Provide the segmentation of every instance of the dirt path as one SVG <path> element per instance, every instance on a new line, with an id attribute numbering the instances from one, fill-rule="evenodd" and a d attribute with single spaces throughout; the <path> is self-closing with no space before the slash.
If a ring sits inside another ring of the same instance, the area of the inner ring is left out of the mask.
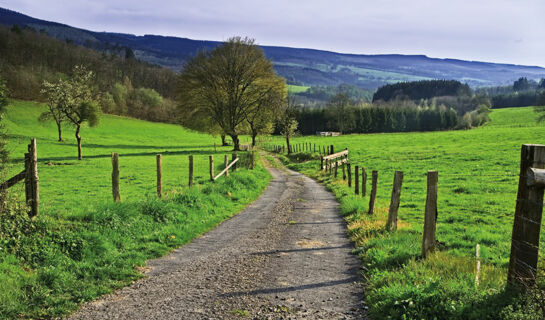
<path id="1" fill-rule="evenodd" d="M 146 278 L 101 299 L 84 305 L 71 319 L 318 319 L 364 319 L 362 289 L 358 282 L 359 259 L 351 254 L 352 246 L 347 237 L 345 223 L 339 215 L 338 204 L 332 194 L 326 191 L 324 187 L 307 177 L 284 169 L 268 168 L 274 178 L 262 196 L 242 212 L 201 237 L 162 258 L 149 261 Z"/>

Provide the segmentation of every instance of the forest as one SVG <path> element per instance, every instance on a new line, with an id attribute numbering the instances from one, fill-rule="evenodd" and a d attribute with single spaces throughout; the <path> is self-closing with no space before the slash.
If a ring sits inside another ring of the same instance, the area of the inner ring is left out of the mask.
<path id="1" fill-rule="evenodd" d="M 542 105 L 545 105 L 545 79 L 542 79 L 538 82 L 532 79 L 528 80 L 526 77 L 522 77 L 512 83 L 514 85 L 480 88 L 475 91 L 480 94 L 484 94 L 490 97 L 494 108 L 519 107 Z"/>
<path id="2" fill-rule="evenodd" d="M 52 82 L 68 76 L 75 65 L 82 65 L 94 73 L 93 83 L 104 112 L 122 115 L 127 115 L 146 120 L 169 122 L 173 122 L 174 101 L 176 80 L 176 73 L 168 69 L 137 60 L 130 48 L 113 46 L 103 51 L 97 51 L 79 46 L 69 41 L 62 41 L 49 37 L 43 30 L 39 31 L 28 27 L 22 28 L 16 25 L 11 28 L 0 27 L 0 73 L 5 81 L 10 97 L 18 99 L 43 101 L 47 98 L 41 92 L 44 81 Z"/>
<path id="3" fill-rule="evenodd" d="M 342 91 L 330 98 L 327 104 L 321 107 L 302 107 L 296 111 L 300 134 L 314 134 L 319 131 L 334 131 L 344 133 L 408 132 L 415 131 L 431 131 L 457 129 L 467 129 L 480 126 L 487 122 L 491 101 L 486 95 L 473 93 L 469 86 L 454 80 L 426 80 L 386 85 L 378 89 L 374 95 L 372 104 L 353 99 L 351 94 Z"/>

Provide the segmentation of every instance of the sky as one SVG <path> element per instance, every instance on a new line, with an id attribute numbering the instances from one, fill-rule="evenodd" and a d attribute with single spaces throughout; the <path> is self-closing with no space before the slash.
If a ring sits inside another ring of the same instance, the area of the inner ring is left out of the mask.
<path id="1" fill-rule="evenodd" d="M 96 31 L 130 33 L 139 35 L 150 34 L 182 37 L 201 40 L 225 40 L 234 35 L 253 37 L 258 44 L 320 49 L 345 53 L 368 54 L 424 54 L 431 57 L 545 66 L 545 0 L 271 0 L 230 0 L 226 1 L 202 0 L 23 0 L 0 0 L 0 6 L 38 18 Z"/>

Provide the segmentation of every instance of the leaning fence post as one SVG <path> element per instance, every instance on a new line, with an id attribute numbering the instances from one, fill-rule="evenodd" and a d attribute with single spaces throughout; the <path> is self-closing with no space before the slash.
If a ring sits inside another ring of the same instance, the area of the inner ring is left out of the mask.
<path id="1" fill-rule="evenodd" d="M 378 177 L 378 171 L 374 170 L 372 172 L 372 186 L 369 203 L 368 214 L 372 215 L 374 212 L 375 203 L 377 191 Z"/>
<path id="2" fill-rule="evenodd" d="M 157 195 L 159 198 L 162 197 L 162 156 L 161 154 L 157 154 L 156 156 L 157 176 Z"/>
<path id="3" fill-rule="evenodd" d="M 213 181 L 214 181 L 214 164 L 213 155 L 209 155 L 209 168 L 210 180 Z"/>
<path id="4" fill-rule="evenodd" d="M 28 145 L 28 149 L 29 153 L 25 155 L 26 178 L 25 181 L 26 201 L 30 208 L 29 217 L 37 216 L 39 212 L 39 179 L 37 167 L 37 154 L 36 139 L 31 139 L 31 143 Z"/>
<path id="5" fill-rule="evenodd" d="M 366 171 L 364 167 L 361 168 L 362 174 L 362 193 L 361 191 L 362 197 L 364 197 L 366 196 L 366 187 L 367 175 Z"/>
<path id="6" fill-rule="evenodd" d="M 358 195 L 359 193 L 359 167 L 357 164 L 355 167 L 355 176 L 354 174 L 355 180 L 355 194 Z"/>
<path id="7" fill-rule="evenodd" d="M 120 198 L 119 179 L 119 157 L 118 153 L 112 153 L 112 168 L 113 166 L 112 175 L 112 190 L 114 202 L 120 202 Z"/>
<path id="8" fill-rule="evenodd" d="M 338 174 L 338 163 L 336 160 L 335 162 L 334 177 L 337 178 Z"/>
<path id="9" fill-rule="evenodd" d="M 436 237 L 435 233 L 436 229 L 437 213 L 437 197 L 438 171 L 428 171 L 427 178 L 427 193 L 424 226 L 422 246 L 422 256 L 425 257 L 430 252 L 434 252 L 436 245 Z"/>
<path id="10" fill-rule="evenodd" d="M 193 186 L 193 172 L 194 166 L 193 159 L 193 155 L 189 155 L 189 179 L 188 186 L 191 187 Z"/>
<path id="11" fill-rule="evenodd" d="M 544 190 L 544 185 L 539 183 L 534 179 L 536 172 L 543 172 L 545 167 L 545 145 L 526 144 L 528 145 L 522 145 L 521 154 L 521 166 L 512 236 L 511 251 L 508 273 L 508 282 L 526 289 L 535 283 L 537 267 L 541 223 L 543 210 Z"/>
<path id="12" fill-rule="evenodd" d="M 347 176 L 346 177 L 346 172 L 345 165 L 346 167 L 346 162 L 344 162 L 343 161 L 342 166 L 343 180 L 346 180 Z"/>
<path id="13" fill-rule="evenodd" d="M 386 225 L 386 229 L 390 231 L 397 231 L 397 222 L 398 210 L 400 203 L 401 187 L 402 189 L 403 172 L 399 171 L 395 171 L 394 178 L 393 186 L 390 205 L 389 210 L 388 220 Z"/>

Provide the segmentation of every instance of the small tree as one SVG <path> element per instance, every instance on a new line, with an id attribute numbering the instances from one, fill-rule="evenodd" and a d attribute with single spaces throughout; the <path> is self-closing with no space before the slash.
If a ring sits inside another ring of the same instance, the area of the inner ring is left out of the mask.
<path id="1" fill-rule="evenodd" d="M 291 154 L 290 138 L 293 137 L 296 132 L 298 125 L 296 118 L 296 107 L 293 101 L 293 99 L 289 94 L 286 101 L 285 109 L 279 118 L 278 123 L 282 135 L 286 140 L 288 154 Z"/>
<path id="2" fill-rule="evenodd" d="M 41 93 L 47 95 L 48 101 L 47 106 L 48 110 L 42 113 L 39 118 L 39 121 L 44 122 L 52 120 L 56 123 L 58 134 L 58 141 L 61 142 L 63 141 L 62 132 L 62 123 L 66 121 L 67 119 L 63 111 L 63 105 L 65 105 L 67 96 L 64 90 L 63 91 L 63 86 L 58 83 L 52 83 L 45 81 L 43 83 Z"/>
<path id="3" fill-rule="evenodd" d="M 58 102 L 54 107 L 59 109 L 61 114 L 72 124 L 76 127 L 75 134 L 78 146 L 78 159 L 82 160 L 82 151 L 80 130 L 83 123 L 86 122 L 92 127 L 98 124 L 100 112 L 100 108 L 96 102 L 96 97 L 93 91 L 92 84 L 93 73 L 82 66 L 77 66 L 73 68 L 73 73 L 68 80 L 59 79 L 56 83 L 48 85 L 49 89 L 49 100 Z"/>
<path id="4" fill-rule="evenodd" d="M 545 119 L 545 90 L 543 90 L 539 93 L 537 101 L 538 107 L 537 105 L 534 109 L 535 112 L 539 114 L 537 121 L 540 122 L 544 121 Z"/>

